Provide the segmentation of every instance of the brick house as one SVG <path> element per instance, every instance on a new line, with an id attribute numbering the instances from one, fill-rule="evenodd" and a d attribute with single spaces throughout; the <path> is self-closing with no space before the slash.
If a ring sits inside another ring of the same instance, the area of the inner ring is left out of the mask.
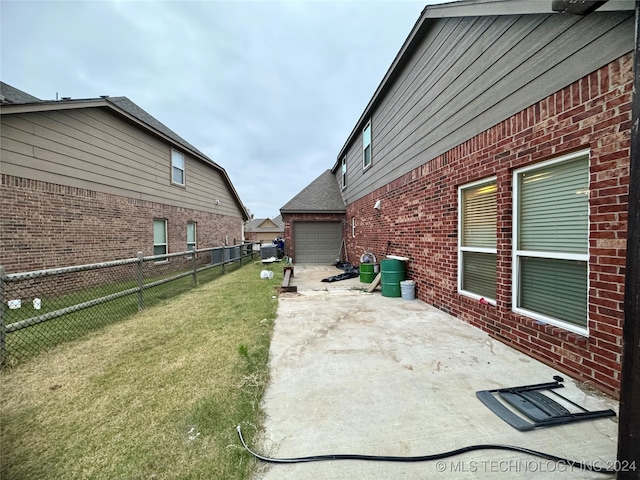
<path id="1" fill-rule="evenodd" d="M 7 273 L 58 267 L 133 257 L 140 250 L 146 255 L 180 252 L 193 248 L 213 247 L 243 240 L 243 225 L 249 216 L 225 170 L 168 128 L 125 97 L 44 101 L 1 82 L 1 118 L 0 263 Z"/>
<path id="2" fill-rule="evenodd" d="M 482 329 L 503 342 L 617 397 L 620 379 L 631 118 L 632 74 L 634 39 L 634 2 L 610 2 L 586 16 L 553 12 L 551 2 L 499 2 L 470 0 L 425 8 L 338 155 L 331 172 L 346 211 L 342 217 L 327 211 L 327 220 L 341 221 L 349 259 L 358 259 L 365 249 L 383 259 L 388 253 L 408 257 L 407 273 L 416 283 L 416 297 Z M 293 218 L 282 209 L 286 235 L 295 237 Z M 316 221 L 322 221 L 322 212 L 313 211 Z"/>

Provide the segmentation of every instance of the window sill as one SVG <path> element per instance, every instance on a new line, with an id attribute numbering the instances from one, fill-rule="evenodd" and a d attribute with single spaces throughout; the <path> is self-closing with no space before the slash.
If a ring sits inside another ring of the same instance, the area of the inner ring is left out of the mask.
<path id="1" fill-rule="evenodd" d="M 462 290 L 458 290 L 458 294 L 465 297 L 478 301 L 480 304 L 487 305 L 491 305 L 495 307 L 497 305 L 496 300 L 480 296 L 471 292 L 466 291 Z"/>

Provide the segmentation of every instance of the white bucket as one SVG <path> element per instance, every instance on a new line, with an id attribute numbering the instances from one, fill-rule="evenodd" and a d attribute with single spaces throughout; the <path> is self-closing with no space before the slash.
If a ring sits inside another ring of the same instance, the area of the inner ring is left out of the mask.
<path id="1" fill-rule="evenodd" d="M 10 300 L 7 302 L 9 309 L 17 309 L 21 308 L 21 299 L 12 299 L 14 300 Z"/>
<path id="2" fill-rule="evenodd" d="M 411 280 L 400 281 L 401 294 L 401 298 L 407 300 L 415 300 L 415 281 Z"/>
<path id="3" fill-rule="evenodd" d="M 260 275 L 261 279 L 273 279 L 274 275 L 273 271 L 263 270 L 262 270 Z"/>
<path id="4" fill-rule="evenodd" d="M 37 310 L 40 310 L 41 308 L 41 300 L 40 298 L 37 298 L 33 299 L 33 308 Z"/>

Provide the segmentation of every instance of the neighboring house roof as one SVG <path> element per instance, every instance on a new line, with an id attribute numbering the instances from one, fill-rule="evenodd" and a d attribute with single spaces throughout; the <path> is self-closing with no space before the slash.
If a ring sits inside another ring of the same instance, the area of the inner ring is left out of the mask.
<path id="1" fill-rule="evenodd" d="M 330 170 L 326 170 L 292 199 L 280 209 L 281 213 L 310 213 L 314 212 L 331 213 L 344 213 L 346 210 L 337 181 L 335 177 Z"/>
<path id="2" fill-rule="evenodd" d="M 82 99 L 71 99 L 64 97 L 60 100 L 41 100 L 3 82 L 0 82 L 0 94 L 2 98 L 0 113 L 5 114 L 30 112 L 64 110 L 71 109 L 105 107 L 153 134 L 160 137 L 174 146 L 189 153 L 197 159 L 219 171 L 243 215 L 243 220 L 249 220 L 249 213 L 242 202 L 225 169 L 211 159 L 126 97 L 115 97 L 103 96 L 98 98 Z"/>
<path id="3" fill-rule="evenodd" d="M 245 232 L 266 233 L 280 233 L 284 231 L 284 224 L 282 220 L 282 216 L 279 215 L 273 219 L 266 218 L 254 219 L 246 223 L 245 228 Z"/>
<path id="4" fill-rule="evenodd" d="M 14 87 L 5 83 L 0 81 L 0 104 L 26 103 L 27 102 L 36 102 L 40 101 L 40 99 Z"/>
<path id="5" fill-rule="evenodd" d="M 126 97 L 121 96 L 119 97 L 104 97 L 105 100 L 113 104 L 142 121 L 149 126 L 162 133 L 192 152 L 196 153 L 200 156 L 207 158 L 208 162 L 219 168 L 223 168 L 216 163 L 195 147 L 167 127 Z"/>
<path id="6" fill-rule="evenodd" d="M 571 4 L 585 4 L 594 2 L 574 2 L 570 0 L 555 1 L 551 0 L 462 0 L 454 2 L 426 6 L 383 78 L 339 153 L 331 171 L 336 172 L 340 166 L 341 160 L 348 149 L 359 136 L 373 112 L 381 102 L 414 54 L 423 38 L 430 29 L 435 21 L 444 18 L 482 16 L 511 15 L 548 14 L 568 15 L 573 13 Z M 598 11 L 626 11 L 635 9 L 635 0 L 610 0 L 604 3 L 598 1 Z M 554 10 L 555 6 L 560 10 Z"/>

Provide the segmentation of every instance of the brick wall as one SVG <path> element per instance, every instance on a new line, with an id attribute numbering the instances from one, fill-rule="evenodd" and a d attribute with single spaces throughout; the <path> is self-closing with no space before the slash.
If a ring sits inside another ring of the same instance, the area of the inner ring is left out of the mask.
<path id="1" fill-rule="evenodd" d="M 379 259 L 390 253 L 410 257 L 408 276 L 416 281 L 417 297 L 488 332 L 492 336 L 615 396 L 619 394 L 630 145 L 632 79 L 632 54 L 628 54 L 572 84 L 412 171 L 348 206 L 344 233 L 350 258 L 358 258 L 364 250 L 372 251 Z M 550 325 L 544 325 L 512 312 L 512 174 L 515 169 L 586 148 L 590 150 L 589 313 L 589 337 L 584 337 Z M 457 192 L 459 186 L 491 176 L 497 176 L 498 192 L 497 285 L 496 306 L 486 305 L 457 293 L 457 227 L 458 215 Z M 352 216 L 356 216 L 356 237 L 351 237 L 350 224 Z M 382 202 L 379 212 L 372 208 L 378 198 Z"/>
<path id="2" fill-rule="evenodd" d="M 139 250 L 146 255 L 153 255 L 153 218 L 167 218 L 169 253 L 186 250 L 186 224 L 190 221 L 197 222 L 197 248 L 213 247 L 242 240 L 242 219 L 184 208 L 161 204 L 44 182 L 3 175 L 1 176 L 0 207 L 0 264 L 4 266 L 7 273 L 44 269 L 134 257 Z"/>

